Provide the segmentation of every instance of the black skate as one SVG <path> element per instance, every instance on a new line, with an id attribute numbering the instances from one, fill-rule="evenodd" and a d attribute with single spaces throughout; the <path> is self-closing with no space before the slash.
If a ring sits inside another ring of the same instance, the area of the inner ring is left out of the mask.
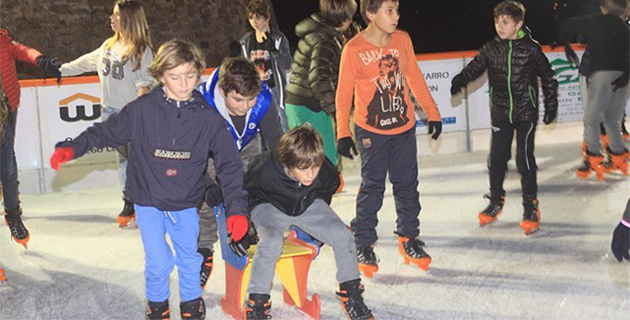
<path id="1" fill-rule="evenodd" d="M 540 210 L 538 200 L 534 197 L 526 197 L 523 202 L 524 211 L 523 218 L 519 226 L 524 230 L 526 235 L 529 235 L 540 229 L 539 228 L 540 214 Z"/>
<path id="2" fill-rule="evenodd" d="M 187 302 L 180 302 L 180 313 L 182 319 L 186 319 L 203 320 L 205 317 L 205 305 L 204 301 L 201 297 Z"/>
<path id="3" fill-rule="evenodd" d="M 160 319 L 158 320 L 166 319 L 170 319 L 170 312 L 168 300 L 162 302 L 153 302 L 149 301 L 146 313 L 146 319 L 149 320 Z"/>
<path id="4" fill-rule="evenodd" d="M 269 300 L 271 295 L 267 294 L 250 294 L 249 299 L 246 306 L 246 320 L 264 320 L 272 318 L 270 314 L 271 303 Z"/>
<path id="5" fill-rule="evenodd" d="M 124 202 L 124 206 L 121 212 L 117 218 L 118 223 L 120 228 L 133 228 L 137 226 L 136 221 L 135 211 L 133 202 L 123 198 Z"/>
<path id="6" fill-rule="evenodd" d="M 403 236 L 400 236 L 398 240 L 400 254 L 404 257 L 404 263 L 408 265 L 411 261 L 415 264 L 421 269 L 425 271 L 429 271 L 429 266 L 431 262 L 431 256 L 425 252 L 423 248 L 426 244 L 424 242 L 416 238 L 411 239 Z"/>
<path id="7" fill-rule="evenodd" d="M 203 257 L 201 269 L 200 274 L 201 287 L 204 288 L 211 274 L 213 266 L 213 254 L 212 250 L 205 248 L 199 248 L 198 251 Z"/>
<path id="8" fill-rule="evenodd" d="M 17 242 L 21 244 L 27 249 L 27 244 L 30 239 L 30 235 L 29 232 L 23 223 L 21 218 L 22 214 L 22 210 L 20 206 L 16 209 L 5 212 L 5 219 L 6 223 L 10 230 L 12 238 Z"/>
<path id="9" fill-rule="evenodd" d="M 378 264 L 379 260 L 374 251 L 372 246 L 366 246 L 358 249 L 357 248 L 358 267 L 361 273 L 367 278 L 372 278 L 374 273 L 378 272 Z"/>
<path id="10" fill-rule="evenodd" d="M 502 212 L 503 207 L 505 202 L 505 196 L 506 195 L 502 194 L 495 196 L 491 193 L 489 194 L 485 194 L 484 197 L 490 200 L 490 204 L 482 211 L 478 215 L 479 222 L 480 226 L 483 226 L 490 223 L 494 222 Z"/>
<path id="11" fill-rule="evenodd" d="M 341 305 L 348 318 L 352 320 L 363 320 L 374 319 L 370 309 L 365 304 L 362 295 L 364 288 L 359 279 L 358 279 L 340 283 L 340 291 L 335 293 L 341 298 Z"/>

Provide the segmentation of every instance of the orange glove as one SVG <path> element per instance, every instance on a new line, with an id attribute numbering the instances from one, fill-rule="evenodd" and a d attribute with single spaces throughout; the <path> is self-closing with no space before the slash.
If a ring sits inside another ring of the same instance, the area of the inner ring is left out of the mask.
<path id="1" fill-rule="evenodd" d="M 56 148 L 55 152 L 53 154 L 50 159 L 51 167 L 55 170 L 59 170 L 60 168 L 60 164 L 65 163 L 72 159 L 74 155 L 74 150 L 70 147 L 59 147 L 61 148 Z"/>
<path id="2" fill-rule="evenodd" d="M 244 215 L 236 214 L 228 217 L 227 222 L 227 230 L 231 237 L 235 241 L 239 241 L 244 237 L 247 232 L 249 228 L 249 224 L 248 217 Z"/>

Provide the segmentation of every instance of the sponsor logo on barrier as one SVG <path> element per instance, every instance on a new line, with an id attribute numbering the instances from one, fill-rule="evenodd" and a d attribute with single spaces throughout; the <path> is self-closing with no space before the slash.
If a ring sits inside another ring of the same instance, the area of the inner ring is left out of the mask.
<path id="1" fill-rule="evenodd" d="M 567 60 L 561 59 L 559 58 L 551 61 L 552 68 L 553 68 L 558 81 L 558 84 L 561 85 L 572 83 L 579 83 L 578 72 L 574 72 L 579 68 L 570 64 Z"/>
<path id="2" fill-rule="evenodd" d="M 457 122 L 457 117 L 445 117 L 441 118 L 442 125 L 452 124 L 456 124 Z M 424 119 L 416 122 L 416 127 L 423 127 L 428 126 L 428 120 Z"/>
<path id="3" fill-rule="evenodd" d="M 62 120 L 66 122 L 76 122 L 81 120 L 90 121 L 100 118 L 101 114 L 101 109 L 100 98 L 81 93 L 78 93 L 59 101 L 59 113 Z M 70 109 L 72 106 L 76 111 L 74 116 L 70 116 Z M 91 110 L 91 114 L 87 115 L 86 109 Z"/>

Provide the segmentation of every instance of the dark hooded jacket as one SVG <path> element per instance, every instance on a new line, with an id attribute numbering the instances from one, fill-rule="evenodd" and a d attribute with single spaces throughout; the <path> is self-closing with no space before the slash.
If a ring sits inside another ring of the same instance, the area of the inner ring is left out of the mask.
<path id="1" fill-rule="evenodd" d="M 502 40 L 497 37 L 483 46 L 476 57 L 454 78 L 452 82 L 461 81 L 468 83 L 479 77 L 487 70 L 488 74 L 491 115 L 492 124 L 500 124 L 520 122 L 537 122 L 539 115 L 538 95 L 539 85 L 538 79 L 540 78 L 544 99 L 544 106 L 547 111 L 557 111 L 558 105 L 557 94 L 558 84 L 554 76 L 554 72 L 541 47 L 524 28 L 519 33 L 519 38 L 514 40 Z"/>
<path id="2" fill-rule="evenodd" d="M 349 30 L 343 34 L 337 30 L 322 18 L 319 13 L 314 13 L 296 25 L 295 32 L 300 39 L 293 57 L 289 82 L 286 87 L 286 103 L 304 106 L 315 112 L 325 111 L 330 114 L 335 112 L 335 93 L 338 81 L 338 74 L 342 48 L 346 40 L 358 33 L 358 27 L 355 23 L 351 25 Z"/>

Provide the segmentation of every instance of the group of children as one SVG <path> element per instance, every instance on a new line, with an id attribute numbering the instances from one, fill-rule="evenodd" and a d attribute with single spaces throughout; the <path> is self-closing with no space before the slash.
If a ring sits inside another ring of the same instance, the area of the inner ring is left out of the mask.
<path id="1" fill-rule="evenodd" d="M 58 68 L 62 77 L 96 70 L 100 77 L 104 110 L 103 122 L 89 128 L 73 140 L 58 143 L 50 161 L 54 169 L 94 148 L 114 147 L 119 149 L 125 207 L 118 220 L 124 226 L 135 215 L 144 246 L 147 313 L 149 319 L 169 319 L 169 276 L 176 264 L 178 268 L 182 319 L 204 319 L 205 307 L 201 294 L 213 267 L 213 245 L 217 238 L 212 208 L 222 204 L 226 210 L 228 234 L 237 255 L 250 245 L 253 224 L 260 239 L 253 260 L 245 314 L 248 319 L 270 319 L 270 295 L 274 266 L 282 250 L 284 232 L 292 225 L 332 247 L 337 265 L 337 277 L 342 307 L 350 319 L 370 319 L 374 317 L 362 298 L 361 274 L 370 279 L 378 269 L 376 228 L 388 174 L 393 187 L 396 206 L 398 246 L 404 261 L 428 271 L 431 259 L 420 236 L 416 119 L 411 93 L 428 116 L 429 131 L 436 140 L 442 131 L 441 116 L 418 66 L 410 36 L 397 28 L 400 17 L 397 0 L 360 0 L 360 11 L 368 27 L 361 31 L 351 22 L 358 5 L 354 0 L 320 0 L 320 11 L 295 26 L 301 38 L 291 63 L 286 37 L 269 26 L 271 8 L 266 0 L 252 0 L 248 7 L 248 18 L 253 30 L 240 40 L 243 57 L 226 58 L 204 83 L 198 84 L 205 65 L 199 49 L 188 41 L 172 40 L 163 44 L 153 58 L 148 28 L 142 7 L 134 0 L 118 0 L 110 18 L 115 35 L 96 50 Z M 497 220 L 506 199 L 503 184 L 515 131 L 517 143 L 516 164 L 521 175 L 524 211 L 521 226 L 527 235 L 539 229 L 540 213 L 537 191 L 534 139 L 538 118 L 538 91 L 540 78 L 544 99 L 544 124 L 553 122 L 557 114 L 557 82 L 546 55 L 524 26 L 525 8 L 519 2 L 507 0 L 494 7 L 495 30 L 499 36 L 482 47 L 475 59 L 453 78 L 451 92 L 453 96 L 487 70 L 490 87 L 492 130 L 490 159 L 490 204 L 478 216 L 481 226 Z M 341 183 L 337 153 L 350 159 L 360 151 L 362 183 L 357 197 L 356 216 L 348 227 L 329 206 Z M 615 87 L 627 95 L 627 71 L 610 73 Z M 602 0 L 603 9 L 622 4 L 628 0 Z M 290 63 L 292 74 L 285 88 L 285 71 Z M 175 258 L 165 239 L 167 233 L 175 250 Z M 59 64 L 43 61 L 54 72 Z M 596 152 L 588 141 L 590 158 Z M 159 84 L 149 91 L 154 78 Z M 353 111 L 354 128 L 349 127 Z M 612 249 L 624 251 L 618 244 Z"/>

